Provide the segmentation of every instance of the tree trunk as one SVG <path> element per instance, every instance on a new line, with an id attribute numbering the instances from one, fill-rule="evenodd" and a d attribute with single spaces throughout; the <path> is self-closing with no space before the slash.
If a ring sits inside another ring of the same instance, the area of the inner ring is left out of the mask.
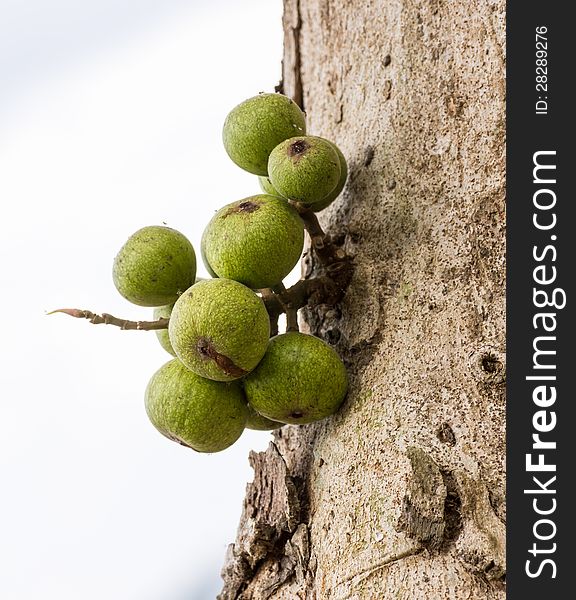
<path id="1" fill-rule="evenodd" d="M 407 0 L 373 1 L 285 0 L 284 92 L 304 104 L 311 133 L 335 140 L 349 161 L 350 175 L 343 195 L 320 216 L 325 229 L 354 257 L 354 278 L 340 306 L 303 311 L 308 330 L 331 343 L 347 363 L 351 384 L 346 403 L 336 416 L 313 425 L 281 428 L 267 452 L 250 456 L 256 478 L 249 486 L 236 542 L 230 546 L 223 572 L 222 600 L 237 599 L 503 599 L 505 595 L 505 128 L 505 29 L 504 0 Z M 303 264 L 306 277 L 318 269 L 309 255 Z"/>

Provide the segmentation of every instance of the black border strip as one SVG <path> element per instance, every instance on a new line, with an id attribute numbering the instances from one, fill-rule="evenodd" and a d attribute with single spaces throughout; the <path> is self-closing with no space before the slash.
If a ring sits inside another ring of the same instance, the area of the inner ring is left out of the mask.
<path id="1" fill-rule="evenodd" d="M 572 89 L 576 69 L 572 61 L 576 54 L 572 41 L 576 36 L 568 13 L 571 3 L 516 0 L 507 2 L 507 439 L 507 496 L 508 500 L 507 545 L 507 598 L 511 600 L 571 598 L 576 596 L 572 580 L 576 571 L 574 543 L 576 539 L 576 485 L 576 399 L 571 378 L 576 372 L 574 312 L 576 268 L 576 233 L 573 229 L 572 206 L 575 200 L 570 181 L 576 172 L 571 144 L 574 130 L 574 115 L 568 106 L 576 103 Z M 526 470 L 527 453 L 532 464 L 544 463 L 554 471 Z M 533 448 L 535 434 L 544 442 L 555 442 L 557 447 Z M 534 173 L 535 162 L 556 168 L 540 168 Z M 552 379 L 526 379 L 541 376 L 556 377 Z M 552 305 L 539 308 L 547 299 Z M 564 292 L 567 306 L 561 307 Z M 554 316 L 538 317 L 543 312 Z"/>

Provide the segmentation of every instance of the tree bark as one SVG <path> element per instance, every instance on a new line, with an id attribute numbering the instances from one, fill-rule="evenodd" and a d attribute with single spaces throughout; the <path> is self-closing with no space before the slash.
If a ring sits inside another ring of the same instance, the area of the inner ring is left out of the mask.
<path id="1" fill-rule="evenodd" d="M 353 258 L 356 271 L 341 305 L 302 311 L 310 332 L 332 343 L 347 363 L 351 388 L 343 407 L 334 417 L 309 426 L 283 426 L 266 452 L 250 456 L 256 475 L 248 489 L 236 543 L 230 545 L 223 572 L 224 586 L 220 599 L 406 599 L 504 599 L 505 593 L 505 54 L 504 1 L 407 0 L 373 1 L 285 0 L 283 92 L 304 104 L 311 133 L 335 140 L 349 161 L 350 175 L 343 195 L 319 216 L 323 226 Z M 305 277 L 318 271 L 312 256 L 304 257 Z"/>

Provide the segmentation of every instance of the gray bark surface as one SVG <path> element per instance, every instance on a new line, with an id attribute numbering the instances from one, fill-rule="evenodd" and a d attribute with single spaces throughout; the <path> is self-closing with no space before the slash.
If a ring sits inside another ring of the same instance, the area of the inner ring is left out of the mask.
<path id="1" fill-rule="evenodd" d="M 353 256 L 356 272 L 340 306 L 303 311 L 308 329 L 333 345 L 347 363 L 351 388 L 344 406 L 335 417 L 307 426 L 281 428 L 267 452 L 250 456 L 256 476 L 248 488 L 237 539 L 227 550 L 221 599 L 432 600 L 505 599 L 505 34 L 503 1 L 392 0 L 385 2 L 367 1 L 285 0 L 284 92 L 304 104 L 311 133 L 335 140 L 349 161 L 350 175 L 343 195 L 319 216 L 324 228 Z M 309 255 L 303 263 L 304 275 L 313 276 L 319 269 Z"/>

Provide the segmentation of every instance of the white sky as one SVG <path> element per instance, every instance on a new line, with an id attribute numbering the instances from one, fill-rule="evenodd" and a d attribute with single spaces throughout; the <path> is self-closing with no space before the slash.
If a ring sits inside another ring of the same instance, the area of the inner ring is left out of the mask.
<path id="1" fill-rule="evenodd" d="M 279 78 L 282 48 L 281 0 L 186 2 L 182 0 L 101 0 L 94 2 L 51 0 L 0 0 L 0 258 L 2 338 L 0 368 L 0 597 L 12 600 L 210 600 L 220 587 L 219 573 L 227 544 L 234 539 L 246 484 L 253 476 L 247 460 L 249 449 L 265 449 L 271 435 L 247 431 L 232 449 L 213 455 L 200 455 L 166 440 L 151 427 L 143 409 L 143 392 L 152 373 L 169 358 L 149 332 L 124 332 L 44 312 L 59 307 L 85 308 L 138 319 L 151 317 L 151 310 L 133 306 L 118 295 L 111 280 L 112 259 L 129 235 L 144 225 L 165 223 L 187 235 L 198 251 L 201 232 L 215 210 L 228 203 L 260 191 L 256 179 L 229 162 L 221 143 L 221 126 L 228 111 L 239 102 L 261 91 L 272 91 Z"/>

